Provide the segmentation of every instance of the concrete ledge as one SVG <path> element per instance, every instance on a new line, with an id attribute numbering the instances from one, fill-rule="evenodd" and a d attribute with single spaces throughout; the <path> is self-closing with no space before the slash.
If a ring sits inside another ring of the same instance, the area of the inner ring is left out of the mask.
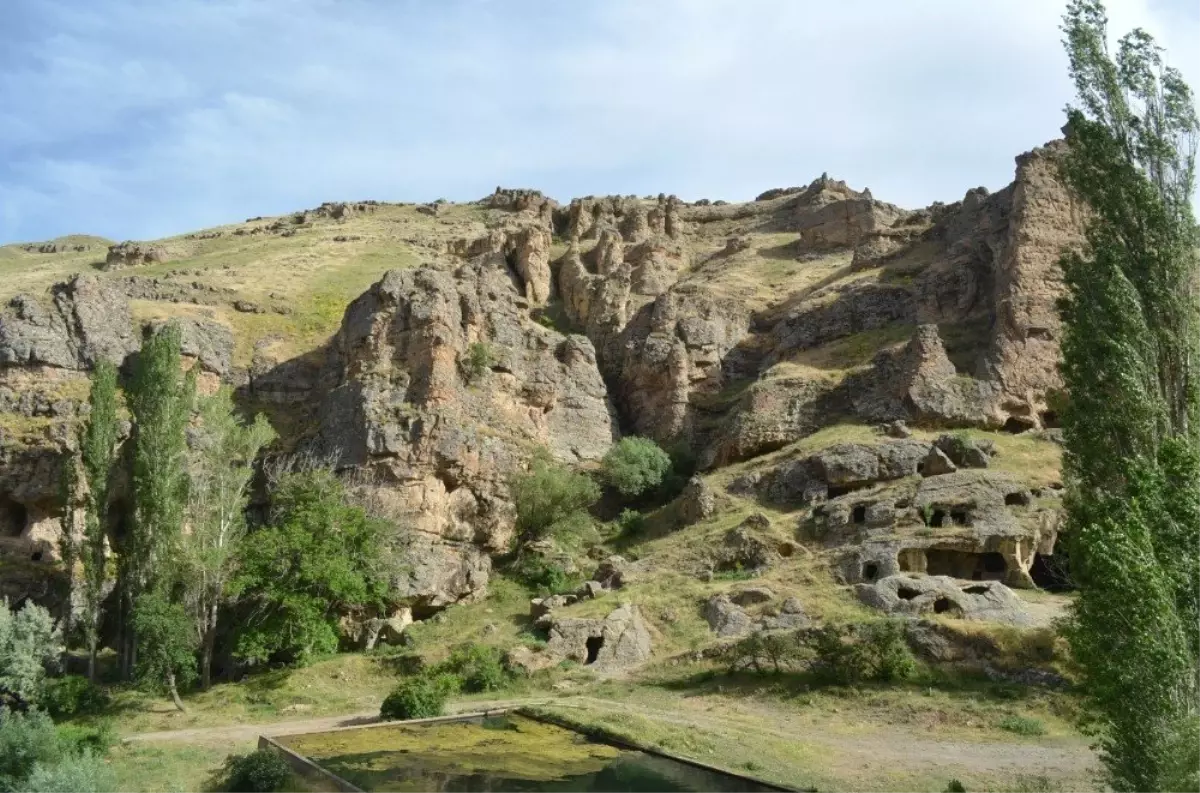
<path id="1" fill-rule="evenodd" d="M 308 780 L 319 783 L 322 787 L 327 785 L 340 793 L 363 793 L 363 791 L 342 778 L 266 736 L 259 736 L 258 748 L 273 751 L 281 756 L 296 774 Z"/>

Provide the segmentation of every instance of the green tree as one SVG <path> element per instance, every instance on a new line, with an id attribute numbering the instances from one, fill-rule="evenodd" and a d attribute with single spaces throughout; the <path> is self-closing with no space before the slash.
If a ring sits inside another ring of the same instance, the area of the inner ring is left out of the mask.
<path id="1" fill-rule="evenodd" d="M 647 438 L 632 436 L 623 438 L 609 450 L 602 461 L 602 473 L 606 482 L 625 497 L 636 497 L 659 486 L 672 467 L 671 457 L 653 441 Z"/>
<path id="2" fill-rule="evenodd" d="M 517 513 L 516 525 L 518 540 L 522 543 L 543 538 L 554 533 L 554 528 L 577 518 L 596 502 L 600 495 L 600 487 L 589 477 L 554 461 L 543 452 L 534 458 L 528 471 L 516 475 L 510 483 L 510 489 Z"/>
<path id="3" fill-rule="evenodd" d="M 0 601 L 0 709 L 4 698 L 11 698 L 24 705 L 38 705 L 43 697 L 47 667 L 56 663 L 62 650 L 60 632 L 47 609 L 27 602 L 19 611 L 11 610 L 6 601 Z"/>
<path id="4" fill-rule="evenodd" d="M 145 592 L 169 587 L 175 572 L 171 563 L 181 535 L 187 494 L 186 435 L 195 389 L 194 369 L 186 376 L 182 373 L 181 332 L 178 324 L 170 323 L 146 340 L 136 360 L 128 401 L 134 420 L 132 478 L 133 506 L 129 531 L 120 553 L 120 575 L 126 614 L 130 613 L 136 600 Z M 127 631 L 123 648 L 123 670 L 127 676 L 136 664 L 136 649 L 143 644 Z"/>
<path id="5" fill-rule="evenodd" d="M 180 712 L 186 710 L 179 696 L 178 689 L 196 678 L 196 658 L 197 641 L 183 604 L 172 602 L 160 592 L 150 592 L 140 596 L 135 603 L 133 614 L 133 627 L 138 643 L 135 671 L 137 682 L 149 690 L 167 692 Z"/>
<path id="6" fill-rule="evenodd" d="M 94 681 L 104 589 L 107 579 L 107 534 L 109 479 L 116 460 L 120 431 L 118 414 L 117 369 L 110 361 L 102 360 L 97 363 L 91 378 L 90 411 L 81 444 L 81 467 L 86 489 L 84 504 L 84 531 L 79 555 L 82 562 L 83 630 L 88 652 L 88 678 Z M 74 525 L 73 515 L 66 523 L 65 537 Z"/>
<path id="7" fill-rule="evenodd" d="M 1062 26 L 1080 106 L 1068 108 L 1068 152 L 1062 169 L 1066 182 L 1089 207 L 1085 251 L 1065 254 L 1062 263 L 1067 293 L 1061 307 L 1064 324 L 1062 373 L 1069 394 L 1063 413 L 1067 523 L 1073 574 L 1080 591 L 1069 632 L 1072 652 L 1084 672 L 1087 703 L 1111 785 L 1118 790 L 1197 790 L 1200 761 L 1197 670 L 1200 648 L 1200 410 L 1197 236 L 1191 203 L 1198 123 L 1190 90 L 1145 32 L 1137 29 L 1122 38 L 1114 55 L 1109 51 L 1106 13 L 1099 0 L 1072 0 Z"/>
<path id="8" fill-rule="evenodd" d="M 303 664 L 316 655 L 335 651 L 338 645 L 337 618 L 347 612 L 383 606 L 388 583 L 382 569 L 385 560 L 380 556 L 388 524 L 367 514 L 361 507 L 350 502 L 343 484 L 331 471 L 320 469 L 282 476 L 273 495 L 271 525 L 247 534 L 240 546 L 240 568 L 230 587 L 231 594 L 239 597 L 244 611 L 236 649 L 237 656 L 256 663 L 274 659 Z"/>
<path id="9" fill-rule="evenodd" d="M 245 511 L 256 459 L 261 449 L 274 439 L 275 434 L 266 418 L 260 414 L 248 425 L 235 415 L 231 389 L 223 387 L 213 396 L 199 399 L 200 421 L 191 443 L 188 463 L 189 485 L 187 509 L 188 530 L 182 537 L 180 558 L 185 597 L 200 644 L 200 682 L 204 689 L 211 684 L 211 664 L 218 624 L 218 617 L 237 558 L 236 551 L 246 529 Z"/>

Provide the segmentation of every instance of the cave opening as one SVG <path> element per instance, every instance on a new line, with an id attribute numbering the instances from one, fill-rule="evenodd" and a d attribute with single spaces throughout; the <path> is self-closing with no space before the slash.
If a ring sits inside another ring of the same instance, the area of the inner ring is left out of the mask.
<path id="1" fill-rule="evenodd" d="M 867 506 L 863 505 L 857 505 L 853 508 L 852 515 L 852 523 L 859 524 L 865 523 Z"/>
<path id="2" fill-rule="evenodd" d="M 1043 428 L 1048 429 L 1056 429 L 1061 427 L 1060 420 L 1056 411 L 1051 410 L 1047 410 L 1040 413 L 1039 417 L 1041 421 Z"/>
<path id="3" fill-rule="evenodd" d="M 926 522 L 929 527 L 938 528 L 942 527 L 944 524 L 946 516 L 946 512 L 941 509 L 934 509 Z"/>
<path id="4" fill-rule="evenodd" d="M 1006 506 L 1027 506 L 1030 502 L 1029 496 L 1024 491 L 1016 491 L 1005 495 L 1004 502 Z"/>
<path id="5" fill-rule="evenodd" d="M 954 608 L 954 604 L 948 598 L 940 597 L 935 600 L 933 608 L 935 614 L 945 613 L 952 610 Z"/>
<path id="6" fill-rule="evenodd" d="M 873 562 L 867 562 L 862 569 L 862 576 L 865 581 L 873 581 L 877 578 L 879 570 L 877 564 Z"/>
<path id="7" fill-rule="evenodd" d="M 1007 564 L 1003 555 L 997 552 L 976 553 L 972 552 L 946 549 L 929 549 L 926 553 L 927 564 L 926 571 L 929 575 L 943 575 L 964 580 L 1003 580 L 1007 571 Z"/>
<path id="8" fill-rule="evenodd" d="M 3 498 L 0 502 L 0 536 L 11 537 L 19 537 L 24 532 L 28 518 L 27 509 L 24 504 Z"/>
<path id="9" fill-rule="evenodd" d="M 1005 422 L 1002 428 L 1004 432 L 1012 434 L 1019 434 L 1025 432 L 1034 428 L 1034 423 L 1027 417 L 1010 416 Z"/>
<path id="10" fill-rule="evenodd" d="M 1064 550 L 1057 549 L 1051 554 L 1035 554 L 1029 573 L 1035 585 L 1041 589 L 1050 592 L 1062 592 L 1071 591 L 1075 589 L 1070 572 L 1069 558 Z"/>
<path id="11" fill-rule="evenodd" d="M 968 512 L 965 510 L 952 510 L 950 516 L 952 525 L 965 527 L 970 526 L 970 522 Z"/>
<path id="12" fill-rule="evenodd" d="M 921 592 L 914 588 L 903 586 L 897 588 L 897 596 L 904 600 L 912 600 L 920 596 Z"/>
<path id="13" fill-rule="evenodd" d="M 586 641 L 586 647 L 587 653 L 585 665 L 593 664 L 596 660 L 603 645 L 603 636 L 589 637 Z"/>

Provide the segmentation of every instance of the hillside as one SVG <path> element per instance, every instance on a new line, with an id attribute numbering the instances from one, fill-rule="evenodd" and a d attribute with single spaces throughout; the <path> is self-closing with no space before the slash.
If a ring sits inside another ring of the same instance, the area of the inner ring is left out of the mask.
<path id="1" fill-rule="evenodd" d="M 418 621 L 408 632 L 426 642 L 453 624 L 454 640 L 500 645 L 513 665 L 536 671 L 570 660 L 612 673 L 711 656 L 735 637 L 867 618 L 880 612 L 913 617 L 908 640 L 928 662 L 974 665 L 1007 680 L 1062 679 L 1051 624 L 1066 602 L 1058 542 L 1060 453 L 1056 435 L 1058 251 L 1079 239 L 1077 210 L 1053 175 L 1058 143 L 1018 157 L 1014 182 L 1002 191 L 971 190 L 961 201 L 908 211 L 824 176 L 804 187 L 769 190 L 751 203 L 682 202 L 672 197 L 586 197 L 561 205 L 532 190 L 501 190 L 473 204 L 338 203 L 159 240 L 123 243 L 82 236 L 0 248 L 0 548 L 4 595 L 55 606 L 61 469 L 87 394 L 87 371 L 100 357 L 127 364 L 145 329 L 168 319 L 182 322 L 185 354 L 209 390 L 228 382 L 245 411 L 265 411 L 281 436 L 269 456 L 310 455 L 352 474 L 394 526 L 404 562 L 390 581 L 393 607 Z M 592 469 L 619 437 L 647 436 L 671 451 L 688 482 L 671 502 L 643 505 L 638 530 L 619 531 L 613 504 L 598 506 L 598 534 L 537 549 L 552 563 L 590 580 L 574 594 L 496 599 L 497 566 L 512 548 L 514 516 L 508 478 L 544 447 L 560 462 Z"/>

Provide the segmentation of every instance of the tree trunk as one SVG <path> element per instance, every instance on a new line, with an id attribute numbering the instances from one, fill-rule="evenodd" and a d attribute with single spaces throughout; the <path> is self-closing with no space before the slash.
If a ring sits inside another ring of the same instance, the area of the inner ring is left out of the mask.
<path id="1" fill-rule="evenodd" d="M 173 702 L 180 712 L 186 712 L 186 709 L 179 696 L 176 685 L 175 676 L 173 672 L 167 674 L 167 684 L 170 695 Z"/>
<path id="2" fill-rule="evenodd" d="M 201 689 L 206 690 L 211 686 L 211 666 L 216 634 L 215 625 L 208 625 L 205 630 L 202 641 L 201 654 L 201 667 L 200 671 L 201 679 Z"/>
<path id="3" fill-rule="evenodd" d="M 98 644 L 94 629 L 89 636 L 88 641 L 88 659 L 87 674 L 89 681 L 94 683 L 96 678 L 96 665 Z"/>

